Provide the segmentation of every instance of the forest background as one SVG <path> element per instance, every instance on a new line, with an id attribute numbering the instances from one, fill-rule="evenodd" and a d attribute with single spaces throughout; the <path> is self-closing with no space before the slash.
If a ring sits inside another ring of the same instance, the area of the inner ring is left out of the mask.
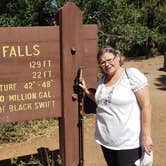
<path id="1" fill-rule="evenodd" d="M 153 46 L 150 49 L 150 54 L 155 56 L 160 55 L 164 55 L 166 51 L 166 0 L 70 0 L 70 2 L 74 2 L 83 12 L 83 24 L 97 24 L 98 28 L 98 47 L 101 47 L 103 45 L 110 45 L 124 53 L 126 57 L 137 57 L 144 56 L 145 58 L 149 58 L 149 39 L 153 42 Z M 0 5 L 0 27 L 34 26 L 42 26 L 57 25 L 56 16 L 57 11 L 68 1 L 62 0 L 1 0 Z M 55 125 L 55 120 L 50 119 L 48 120 L 37 120 L 19 123 L 13 123 L 2 125 L 0 125 L 0 144 L 15 142 L 21 142 L 26 140 L 31 137 L 45 134 L 49 129 Z"/>
<path id="2" fill-rule="evenodd" d="M 76 4 L 83 12 L 83 23 L 88 24 L 98 24 L 98 40 L 99 46 L 104 45 L 111 45 L 116 48 L 119 49 L 128 56 L 141 56 L 147 54 L 146 49 L 149 36 L 154 42 L 156 46 L 153 50 L 154 53 L 162 53 L 166 52 L 166 10 L 166 0 L 70 0 Z M 0 27 L 13 26 L 35 26 L 56 25 L 56 21 L 55 16 L 57 10 L 64 5 L 68 1 L 62 0 L 1 0 L 0 7 Z"/>

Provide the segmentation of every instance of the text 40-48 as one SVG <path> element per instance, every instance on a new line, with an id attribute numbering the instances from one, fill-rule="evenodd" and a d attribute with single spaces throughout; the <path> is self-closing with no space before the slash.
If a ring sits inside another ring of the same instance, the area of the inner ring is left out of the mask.
<path id="1" fill-rule="evenodd" d="M 44 81 L 41 83 L 37 85 L 41 87 L 44 88 L 50 88 L 51 86 L 51 84 L 52 80 L 46 80 L 48 81 Z M 34 81 L 30 81 L 32 82 L 26 82 L 24 85 L 24 89 L 28 89 L 26 90 L 32 89 L 35 87 L 33 86 L 37 83 Z"/>

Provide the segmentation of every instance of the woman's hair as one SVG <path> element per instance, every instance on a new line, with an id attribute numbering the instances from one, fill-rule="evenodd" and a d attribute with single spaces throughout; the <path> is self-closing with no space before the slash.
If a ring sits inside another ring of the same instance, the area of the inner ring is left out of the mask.
<path id="1" fill-rule="evenodd" d="M 118 50 L 115 49 L 110 46 L 104 46 L 106 47 L 102 47 L 98 52 L 97 55 L 97 59 L 98 63 L 99 63 L 101 56 L 105 53 L 111 53 L 116 56 L 119 56 L 120 60 L 119 62 L 121 67 L 124 63 L 124 60 L 125 58 L 123 54 Z"/>

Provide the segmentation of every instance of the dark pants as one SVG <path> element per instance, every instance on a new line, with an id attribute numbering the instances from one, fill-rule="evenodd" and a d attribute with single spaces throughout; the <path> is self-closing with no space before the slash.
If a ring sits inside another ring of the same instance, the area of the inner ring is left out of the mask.
<path id="1" fill-rule="evenodd" d="M 104 157 L 106 161 L 108 166 L 135 166 L 135 161 L 141 157 L 141 148 L 132 149 L 126 150 L 114 150 L 108 149 L 102 146 L 101 146 L 104 156 Z"/>

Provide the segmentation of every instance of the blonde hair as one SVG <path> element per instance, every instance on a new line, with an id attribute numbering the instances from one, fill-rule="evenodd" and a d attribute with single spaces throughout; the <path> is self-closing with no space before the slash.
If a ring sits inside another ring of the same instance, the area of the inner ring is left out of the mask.
<path id="1" fill-rule="evenodd" d="M 116 56 L 119 56 L 120 60 L 119 62 L 121 67 L 124 63 L 124 60 L 125 58 L 123 54 L 118 50 L 115 49 L 110 46 L 104 46 L 106 47 L 102 47 L 98 52 L 97 55 L 97 59 L 98 63 L 99 63 L 101 56 L 105 53 L 111 53 Z"/>

